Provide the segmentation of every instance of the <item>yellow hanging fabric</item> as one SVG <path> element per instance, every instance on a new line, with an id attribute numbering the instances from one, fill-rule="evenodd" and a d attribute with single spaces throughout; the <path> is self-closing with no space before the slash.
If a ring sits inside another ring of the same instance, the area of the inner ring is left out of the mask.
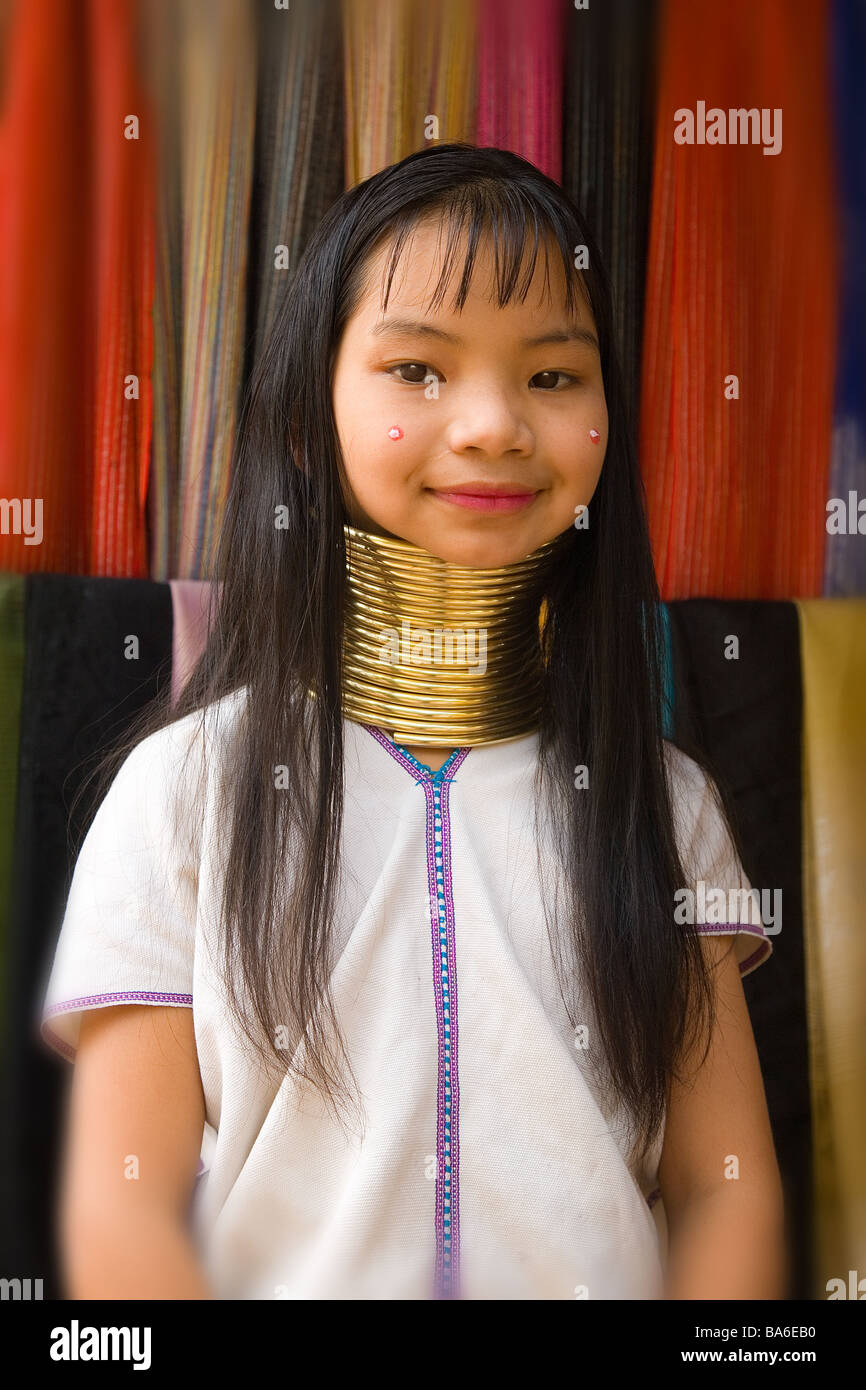
<path id="1" fill-rule="evenodd" d="M 798 602 L 803 684 L 803 768 L 804 924 L 814 1148 L 815 1227 L 815 1298 L 828 1298 L 828 1280 L 842 1279 L 848 1297 L 849 1270 L 866 1276 L 866 970 L 866 717 L 866 600 L 824 599 Z"/>

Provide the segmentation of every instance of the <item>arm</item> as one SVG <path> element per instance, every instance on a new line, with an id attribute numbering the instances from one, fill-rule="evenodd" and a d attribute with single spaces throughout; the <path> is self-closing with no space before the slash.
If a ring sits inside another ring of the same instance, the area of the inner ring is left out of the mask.
<path id="1" fill-rule="evenodd" d="M 84 1014 L 73 1074 L 61 1191 L 60 1238 L 64 1277 L 72 1299 L 205 1299 L 210 1297 L 187 1228 L 187 1212 L 193 1189 L 206 1111 L 196 1053 L 192 1009 L 142 1005 L 105 1008 Z M 127 1177 L 131 1155 L 138 1159 L 138 1178 Z"/>
<path id="2" fill-rule="evenodd" d="M 786 1263 L 782 1190 L 758 1057 L 731 937 L 707 937 L 700 941 L 713 967 L 718 1020 L 704 1065 L 698 1068 L 705 1041 L 695 1046 L 681 1069 L 682 1082 L 672 1082 L 659 1176 L 669 1235 L 668 1299 L 781 1299 L 786 1297 Z M 726 1177 L 731 1154 L 739 1161 L 739 1178 Z"/>

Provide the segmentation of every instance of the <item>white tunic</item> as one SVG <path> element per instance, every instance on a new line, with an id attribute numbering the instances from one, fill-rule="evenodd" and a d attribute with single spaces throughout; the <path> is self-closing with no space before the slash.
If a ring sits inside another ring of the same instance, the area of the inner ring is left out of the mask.
<path id="1" fill-rule="evenodd" d="M 364 1134 L 343 1130 L 312 1086 L 287 1073 L 281 1084 L 262 1078 L 225 1002 L 216 930 L 226 826 L 217 822 L 212 765 L 245 700 L 241 691 L 210 710 L 205 741 L 195 714 L 145 739 L 124 762 L 94 819 L 78 857 L 43 1010 L 43 1037 L 72 1060 L 83 1010 L 141 1002 L 191 1007 L 207 1114 L 190 1225 L 206 1276 L 217 1298 L 428 1299 L 648 1299 L 661 1297 L 666 1240 L 661 1202 L 652 1207 L 662 1135 L 647 1164 L 632 1163 L 619 1109 L 597 1087 L 560 993 L 542 903 L 554 901 L 561 876 L 547 832 L 535 826 L 533 788 L 538 736 L 459 750 L 433 775 L 376 729 L 344 720 L 346 788 L 332 992 L 367 1118 Z M 696 763 L 666 742 L 681 847 L 708 886 L 749 887 Z M 742 974 L 756 968 L 773 948 L 760 919 L 732 931 Z M 193 841 L 177 829 L 197 786 L 201 789 Z M 193 741 L 189 774 L 179 777 L 180 758 Z"/>

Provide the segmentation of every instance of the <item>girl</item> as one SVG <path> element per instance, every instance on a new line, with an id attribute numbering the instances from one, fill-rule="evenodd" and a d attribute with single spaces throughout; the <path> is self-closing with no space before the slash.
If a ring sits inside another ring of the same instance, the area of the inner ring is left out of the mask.
<path id="1" fill-rule="evenodd" d="M 658 603 L 640 481 L 614 348 L 610 291 L 592 235 L 560 187 L 506 150 L 446 145 L 426 148 L 347 192 L 324 218 L 299 264 L 243 405 L 209 643 L 180 700 L 126 744 L 78 859 L 45 1005 L 45 1037 L 76 1061 L 61 1212 L 66 1279 L 74 1297 L 643 1299 L 782 1296 L 782 1191 L 741 977 L 770 954 L 760 919 L 736 910 L 692 931 L 680 908 L 702 879 L 709 889 L 749 890 L 712 776 L 662 737 Z"/>

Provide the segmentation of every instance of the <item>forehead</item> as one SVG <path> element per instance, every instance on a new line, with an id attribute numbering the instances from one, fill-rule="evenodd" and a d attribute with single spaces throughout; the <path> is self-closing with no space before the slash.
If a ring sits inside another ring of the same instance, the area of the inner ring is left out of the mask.
<path id="1" fill-rule="evenodd" d="M 512 243 L 505 249 L 488 227 L 471 244 L 468 228 L 453 229 L 445 219 L 427 217 L 408 230 L 401 244 L 396 235 L 389 235 L 374 249 L 365 268 L 362 298 L 357 308 L 367 324 L 376 322 L 386 310 L 409 309 L 443 320 L 459 314 L 506 311 L 517 319 L 536 322 L 549 316 L 568 317 L 575 323 L 593 323 L 582 276 L 575 270 L 567 279 L 560 247 L 552 233 L 539 232 L 537 249 L 529 227 L 519 249 Z M 572 312 L 568 314 L 569 280 L 572 293 Z"/>

